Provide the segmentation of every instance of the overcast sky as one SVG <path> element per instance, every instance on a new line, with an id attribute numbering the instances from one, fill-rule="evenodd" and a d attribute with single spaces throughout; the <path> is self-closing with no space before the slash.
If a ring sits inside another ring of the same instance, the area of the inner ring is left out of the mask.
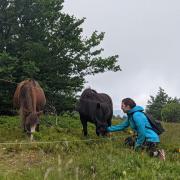
<path id="1" fill-rule="evenodd" d="M 65 0 L 64 5 L 64 11 L 78 18 L 86 18 L 85 22 L 83 25 L 84 31 L 83 33 L 84 37 L 89 36 L 96 30 L 99 32 L 105 32 L 105 37 L 100 47 L 104 48 L 103 55 L 108 56 L 118 54 L 119 56 L 118 62 L 123 70 L 119 72 L 108 72 L 88 77 L 85 87 L 90 86 L 99 92 L 104 92 L 112 96 L 114 109 L 119 109 L 121 100 L 126 97 L 130 97 L 134 99 L 136 103 L 145 107 L 150 95 L 156 95 L 159 88 L 161 86 L 170 97 L 180 97 L 180 0 L 113 0 L 109 1 L 105 0 Z"/>

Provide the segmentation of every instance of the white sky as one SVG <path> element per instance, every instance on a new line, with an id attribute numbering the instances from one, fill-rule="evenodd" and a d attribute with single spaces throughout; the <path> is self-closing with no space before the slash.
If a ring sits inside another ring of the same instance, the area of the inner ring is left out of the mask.
<path id="1" fill-rule="evenodd" d="M 95 29 L 99 32 L 105 32 L 105 37 L 100 47 L 104 48 L 104 52 L 103 55 L 108 56 L 118 54 L 119 56 L 119 63 L 122 69 L 120 72 L 107 72 L 105 73 L 87 77 L 87 82 L 85 87 L 89 86 L 99 92 L 104 92 L 108 94 L 112 97 L 114 109 L 120 109 L 120 103 L 123 98 L 130 97 L 134 99 L 138 105 L 145 106 L 150 95 L 156 95 L 160 85 L 170 97 L 180 97 L 180 25 L 180 0 L 113 0 L 109 1 L 105 0 L 65 0 L 64 5 L 64 11 L 80 19 L 84 17 L 86 18 L 85 22 L 82 27 L 84 28 L 83 36 L 90 36 Z"/>

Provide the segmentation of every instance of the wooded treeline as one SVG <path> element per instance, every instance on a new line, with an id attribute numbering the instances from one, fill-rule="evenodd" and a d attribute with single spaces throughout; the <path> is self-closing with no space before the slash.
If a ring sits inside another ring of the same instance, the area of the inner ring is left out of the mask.
<path id="1" fill-rule="evenodd" d="M 84 37 L 82 25 L 86 19 L 79 19 L 62 11 L 63 10 L 63 0 L 0 0 L 0 79 L 4 79 L 6 81 L 0 80 L 0 114 L 10 114 L 13 110 L 12 103 L 12 99 L 17 83 L 25 79 L 30 78 L 37 80 L 44 89 L 48 102 L 47 106 L 51 109 L 55 108 L 57 113 L 68 110 L 73 110 L 76 99 L 77 92 L 81 91 L 85 82 L 85 75 L 93 75 L 107 71 L 119 71 L 120 67 L 117 63 L 118 54 L 107 57 L 103 57 L 102 54 L 103 48 L 99 47 L 104 37 L 104 32 L 99 33 L 95 30 L 90 37 Z"/>

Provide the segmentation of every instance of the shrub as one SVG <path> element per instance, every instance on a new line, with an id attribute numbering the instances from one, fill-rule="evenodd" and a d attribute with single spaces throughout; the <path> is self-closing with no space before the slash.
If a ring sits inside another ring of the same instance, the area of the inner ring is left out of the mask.
<path id="1" fill-rule="evenodd" d="M 172 102 L 173 103 L 169 103 L 164 106 L 161 111 L 161 116 L 163 121 L 170 122 L 180 122 L 180 103 Z"/>

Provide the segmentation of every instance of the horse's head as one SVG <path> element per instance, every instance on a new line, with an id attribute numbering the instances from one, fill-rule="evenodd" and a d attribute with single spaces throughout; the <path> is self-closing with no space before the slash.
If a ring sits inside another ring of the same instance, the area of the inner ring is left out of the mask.
<path id="1" fill-rule="evenodd" d="M 96 133 L 99 137 L 99 135 L 106 136 L 107 134 L 107 130 L 106 130 L 108 126 L 107 117 L 107 115 L 105 109 L 106 107 L 101 103 L 97 103 L 97 107 L 95 115 L 96 125 Z"/>
<path id="2" fill-rule="evenodd" d="M 26 118 L 25 125 L 25 129 L 29 135 L 32 135 L 33 132 L 38 131 L 39 131 L 39 127 L 40 121 L 39 117 L 43 112 L 44 111 L 40 111 L 38 112 L 31 112 Z"/>
<path id="3" fill-rule="evenodd" d="M 96 129 L 96 133 L 99 137 L 99 135 L 104 136 L 108 135 L 107 134 L 107 130 L 106 130 L 108 126 L 107 123 L 108 122 L 98 122 L 97 120 Z"/>

